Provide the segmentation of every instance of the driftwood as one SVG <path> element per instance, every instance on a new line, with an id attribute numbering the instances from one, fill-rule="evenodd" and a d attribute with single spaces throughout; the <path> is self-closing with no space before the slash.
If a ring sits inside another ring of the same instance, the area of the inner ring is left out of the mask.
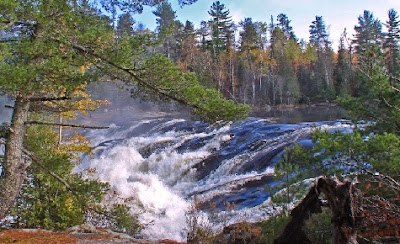
<path id="1" fill-rule="evenodd" d="M 320 212 L 323 204 L 319 197 L 322 192 L 327 201 L 327 206 L 332 210 L 332 223 L 333 227 L 332 236 L 332 244 L 353 244 L 357 243 L 356 236 L 354 210 L 354 186 L 350 181 L 344 182 L 344 183 L 335 178 L 320 177 L 317 181 L 315 185 L 311 188 L 306 196 L 298 206 L 291 211 L 292 220 L 287 225 L 281 235 L 273 242 L 276 244 L 291 244 L 289 243 L 305 244 L 312 243 L 302 229 L 305 221 L 309 218 L 311 214 Z"/>

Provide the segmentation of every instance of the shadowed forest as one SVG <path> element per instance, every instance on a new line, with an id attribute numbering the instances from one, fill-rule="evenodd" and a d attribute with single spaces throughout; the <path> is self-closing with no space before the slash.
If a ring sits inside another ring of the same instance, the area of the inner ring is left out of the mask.
<path id="1" fill-rule="evenodd" d="M 172 60 L 183 71 L 194 72 L 204 85 L 216 88 L 226 97 L 242 103 L 250 104 L 254 106 L 305 104 L 318 102 L 333 101 L 339 96 L 357 96 L 365 93 L 362 79 L 358 75 L 361 67 L 368 67 L 362 71 L 369 76 L 375 64 L 379 63 L 387 68 L 385 74 L 389 76 L 396 76 L 399 71 L 398 36 L 399 30 L 398 13 L 393 9 L 389 11 L 387 19 L 383 20 L 376 19 L 371 11 L 365 10 L 359 17 L 354 36 L 348 35 L 344 29 L 338 46 L 333 48 L 330 39 L 339 37 L 330 37 L 327 31 L 327 24 L 322 16 L 316 16 L 309 26 L 309 40 L 298 39 L 291 25 L 290 17 L 283 13 L 262 22 L 254 22 L 250 16 L 237 23 L 233 23 L 228 9 L 221 2 L 215 1 L 208 11 L 210 18 L 201 22 L 200 28 L 194 28 L 194 24 L 188 19 L 184 24 L 177 20 L 174 11 L 169 3 L 160 4 L 152 13 L 157 16 L 157 28 L 154 34 L 140 23 L 135 24 L 135 20 L 127 13 L 118 17 L 116 29 L 118 37 L 151 34 L 161 38 L 160 44 L 151 50 L 162 53 Z"/>

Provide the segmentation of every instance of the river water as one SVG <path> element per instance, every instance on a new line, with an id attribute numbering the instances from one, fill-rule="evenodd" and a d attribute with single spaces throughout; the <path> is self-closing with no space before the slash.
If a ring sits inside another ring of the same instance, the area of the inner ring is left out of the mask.
<path id="1" fill-rule="evenodd" d="M 277 213 L 270 203 L 269 194 L 265 187 L 278 184 L 274 180 L 274 166 L 286 147 L 296 142 L 305 145 L 311 145 L 310 134 L 314 129 L 339 130 L 348 130 L 351 126 L 350 122 L 342 119 L 345 114 L 336 108 L 317 107 L 261 114 L 239 122 L 209 124 L 192 119 L 189 114 L 172 105 L 160 105 L 131 99 L 128 93 L 109 89 L 101 89 L 103 98 L 117 92 L 118 96 L 111 95 L 111 105 L 100 109 L 90 117 L 82 118 L 81 122 L 100 125 L 111 125 L 109 130 L 91 130 L 86 133 L 95 148 L 95 157 L 84 157 L 83 164 L 76 170 L 93 169 L 88 176 L 110 183 L 111 190 L 105 202 L 109 204 L 122 202 L 130 206 L 132 213 L 137 214 L 140 222 L 146 226 L 140 233 L 143 238 L 185 240 L 189 229 L 188 222 L 189 218 L 196 218 L 198 224 L 217 230 L 228 224 L 244 221 L 259 221 Z M 105 90 L 111 94 L 104 94 Z"/>
<path id="2" fill-rule="evenodd" d="M 198 121 L 186 111 L 172 104 L 163 105 L 131 99 L 128 92 L 109 85 L 98 85 L 91 88 L 94 98 L 107 98 L 112 104 L 102 107 L 85 117 L 81 116 L 77 122 L 92 125 L 110 125 L 108 130 L 88 130 L 83 132 L 91 141 L 94 151 L 94 156 L 85 156 L 81 165 L 74 170 L 84 173 L 85 177 L 98 179 L 110 184 L 111 189 L 103 204 L 124 203 L 131 207 L 131 211 L 145 227 L 140 234 L 143 238 L 185 240 L 190 227 L 188 224 L 194 217 L 199 225 L 217 230 L 226 225 L 244 221 L 261 221 L 277 213 L 271 205 L 268 192 L 265 187 L 276 185 L 273 167 L 286 147 L 296 143 L 311 145 L 310 133 L 317 128 L 329 130 L 348 130 L 352 125 L 343 119 L 344 113 L 335 108 L 313 108 L 262 114 L 232 123 L 222 123 L 210 124 Z"/>

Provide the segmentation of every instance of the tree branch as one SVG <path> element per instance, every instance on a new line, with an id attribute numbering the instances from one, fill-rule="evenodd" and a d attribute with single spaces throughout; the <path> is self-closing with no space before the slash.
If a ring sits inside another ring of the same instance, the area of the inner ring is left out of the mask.
<path id="1" fill-rule="evenodd" d="M 354 167 L 361 170 L 374 177 L 379 177 L 387 180 L 392 183 L 397 191 L 400 191 L 400 183 L 391 177 L 377 172 L 376 173 L 369 170 L 357 164 L 354 164 L 347 162 L 344 160 L 337 158 L 335 160 L 336 162 L 334 163 L 339 163 L 347 166 Z"/>
<path id="2" fill-rule="evenodd" d="M 75 192 L 74 188 L 69 185 L 68 183 L 55 173 L 43 165 L 35 155 L 27 150 L 23 148 L 22 150 L 33 162 L 52 176 L 58 181 L 64 185 L 78 200 L 80 202 L 84 205 L 86 210 L 90 210 L 95 212 L 98 214 L 103 215 L 109 218 L 115 217 L 111 215 L 106 212 L 100 211 L 94 208 L 89 206 L 86 202 L 83 202 L 80 196 L 77 192 Z"/>
<path id="3" fill-rule="evenodd" d="M 41 102 L 48 101 L 58 101 L 65 100 L 69 100 L 72 98 L 65 96 L 61 97 L 37 97 L 29 98 L 29 101 L 33 102 L 37 102 L 37 101 Z"/>
<path id="4" fill-rule="evenodd" d="M 190 104 L 186 101 L 182 99 L 176 97 L 159 88 L 156 87 L 146 82 L 135 74 L 136 73 L 133 73 L 131 69 L 123 67 L 117 64 L 98 54 L 93 51 L 79 45 L 75 44 L 69 43 L 75 49 L 85 54 L 88 54 L 103 61 L 112 67 L 122 71 L 128 75 L 136 80 L 138 84 L 149 89 L 158 93 L 174 101 L 176 101 L 184 105 L 186 105 L 202 111 L 204 111 L 205 110 L 195 104 Z M 59 40 L 54 40 L 60 42 L 62 42 Z"/>
<path id="5" fill-rule="evenodd" d="M 52 171 L 46 167 L 41 163 L 40 164 L 39 160 L 34 154 L 23 148 L 22 150 L 25 154 L 31 158 L 33 162 L 52 176 L 61 183 L 66 186 L 68 190 L 75 194 L 73 188 L 64 180 Z"/>
<path id="6" fill-rule="evenodd" d="M 56 123 L 50 122 L 32 121 L 27 121 L 26 124 L 30 124 L 47 125 L 57 126 L 72 127 L 76 128 L 93 129 L 109 129 L 109 127 L 107 126 L 90 126 L 84 125 L 72 124 Z"/>
<path id="7" fill-rule="evenodd" d="M 384 88 L 383 85 L 373 80 L 373 78 L 371 77 L 364 71 L 360 68 L 358 67 L 357 69 L 365 76 L 371 81 L 378 85 L 379 86 L 383 88 Z M 400 92 L 400 89 L 397 88 L 391 85 L 389 87 L 393 90 L 397 92 Z M 396 77 L 392 77 L 382 73 L 379 73 L 382 75 L 390 78 L 394 78 Z"/>
<path id="8" fill-rule="evenodd" d="M 400 108 L 399 108 L 396 106 L 391 104 L 387 101 L 385 97 L 382 97 L 385 104 L 389 107 L 394 109 L 399 112 L 400 112 Z"/>

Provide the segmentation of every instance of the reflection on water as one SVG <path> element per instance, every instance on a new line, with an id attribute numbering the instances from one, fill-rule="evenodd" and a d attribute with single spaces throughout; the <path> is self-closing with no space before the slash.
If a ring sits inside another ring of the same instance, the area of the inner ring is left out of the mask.
<path id="1" fill-rule="evenodd" d="M 268 112 L 257 112 L 253 113 L 253 117 L 266 118 L 271 118 L 278 123 L 287 124 L 295 124 L 303 122 L 333 121 L 340 119 L 347 119 L 347 115 L 346 111 L 338 107 L 332 106 L 308 106 L 310 107 L 299 108 L 277 109 L 273 109 Z"/>

